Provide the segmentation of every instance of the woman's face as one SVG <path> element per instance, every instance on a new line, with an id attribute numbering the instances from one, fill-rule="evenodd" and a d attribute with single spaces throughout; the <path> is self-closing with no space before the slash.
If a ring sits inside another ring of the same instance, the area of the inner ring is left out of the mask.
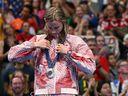
<path id="1" fill-rule="evenodd" d="M 8 35 L 13 35 L 14 33 L 13 27 L 12 29 L 11 26 L 9 26 L 5 29 L 6 31 L 4 32 Z"/>
<path id="2" fill-rule="evenodd" d="M 96 38 L 97 46 L 100 48 L 104 47 L 105 41 L 104 37 L 103 36 L 99 36 Z"/>
<path id="3" fill-rule="evenodd" d="M 46 21 L 46 23 L 47 27 L 50 32 L 50 33 L 54 35 L 55 33 L 55 35 L 60 33 L 62 31 L 63 27 L 63 26 L 62 22 L 55 20 L 51 21 Z"/>
<path id="4" fill-rule="evenodd" d="M 128 67 L 128 62 L 127 61 L 123 61 L 119 64 L 118 73 L 120 78 L 124 80 L 128 80 L 128 69 L 127 71 Z"/>
<path id="5" fill-rule="evenodd" d="M 29 32 L 29 27 L 30 29 L 29 23 L 25 22 L 23 25 L 22 30 L 23 28 L 23 32 Z"/>
<path id="6" fill-rule="evenodd" d="M 78 6 L 76 9 L 76 10 L 75 14 L 79 17 L 80 17 L 81 19 L 84 14 L 84 12 L 81 6 Z"/>
<path id="7" fill-rule="evenodd" d="M 32 4 L 34 8 L 36 8 L 40 7 L 40 1 L 38 0 L 33 0 L 33 3 Z"/>
<path id="8" fill-rule="evenodd" d="M 52 5 L 53 7 L 57 7 L 57 9 L 60 5 L 58 1 L 59 0 L 52 0 Z"/>
<path id="9" fill-rule="evenodd" d="M 110 17 L 114 17 L 115 15 L 115 10 L 113 6 L 112 5 L 108 5 L 106 9 L 107 13 L 107 16 Z"/>
<path id="10" fill-rule="evenodd" d="M 112 91 L 110 85 L 107 83 L 106 83 L 102 85 L 101 92 L 101 96 L 112 96 Z"/>
<path id="11" fill-rule="evenodd" d="M 110 55 L 108 58 L 108 59 L 110 66 L 116 66 L 116 59 L 114 55 Z"/>
<path id="12" fill-rule="evenodd" d="M 21 16 L 25 18 L 28 18 L 30 14 L 30 10 L 27 8 L 25 6 L 21 12 Z"/>

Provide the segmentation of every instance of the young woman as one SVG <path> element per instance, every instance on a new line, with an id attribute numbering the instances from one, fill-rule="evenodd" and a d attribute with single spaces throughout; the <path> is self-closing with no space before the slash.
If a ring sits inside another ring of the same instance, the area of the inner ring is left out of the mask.
<path id="1" fill-rule="evenodd" d="M 22 62 L 26 60 L 34 58 L 35 62 L 35 72 L 34 93 L 36 96 L 49 95 L 47 96 L 54 95 L 67 96 L 78 95 L 78 82 L 77 73 L 78 71 L 82 71 L 89 75 L 93 74 L 95 70 L 95 64 L 94 57 L 91 50 L 90 49 L 86 43 L 79 37 L 67 34 L 67 26 L 65 22 L 65 16 L 62 10 L 54 7 L 50 7 L 46 12 L 45 17 L 45 21 L 46 23 L 45 28 L 46 34 L 38 35 L 34 37 L 29 41 L 26 41 L 19 45 L 12 47 L 9 52 L 8 58 L 10 61 L 17 62 Z"/>

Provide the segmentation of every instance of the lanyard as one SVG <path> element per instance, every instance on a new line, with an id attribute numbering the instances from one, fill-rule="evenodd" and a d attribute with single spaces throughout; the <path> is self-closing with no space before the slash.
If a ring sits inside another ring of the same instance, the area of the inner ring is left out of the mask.
<path id="1" fill-rule="evenodd" d="M 44 49 L 44 50 L 48 64 L 48 68 L 53 68 L 55 65 L 59 57 L 60 52 L 59 54 L 58 52 L 56 56 L 53 61 L 54 62 L 51 61 L 48 49 Z"/>

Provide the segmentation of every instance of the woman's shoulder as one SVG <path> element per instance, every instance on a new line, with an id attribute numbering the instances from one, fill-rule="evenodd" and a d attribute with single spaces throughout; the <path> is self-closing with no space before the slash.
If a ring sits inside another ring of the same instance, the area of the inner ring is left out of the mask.
<path id="1" fill-rule="evenodd" d="M 67 38 L 82 38 L 80 36 L 69 34 L 67 34 Z"/>
<path id="2" fill-rule="evenodd" d="M 83 40 L 80 36 L 68 34 L 67 36 L 67 40 L 72 40 L 76 42 L 79 41 L 83 41 Z"/>

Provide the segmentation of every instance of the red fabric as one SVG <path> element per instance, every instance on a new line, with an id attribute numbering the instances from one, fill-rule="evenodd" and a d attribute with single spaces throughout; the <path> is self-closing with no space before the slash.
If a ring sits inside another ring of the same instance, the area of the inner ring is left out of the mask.
<path id="1" fill-rule="evenodd" d="M 128 18 L 120 18 L 116 19 L 111 19 L 103 20 L 101 26 L 102 24 L 102 29 L 106 30 L 110 30 L 118 27 L 127 27 L 128 25 Z"/>
<path id="2" fill-rule="evenodd" d="M 104 70 L 108 72 L 109 72 L 109 65 L 106 57 L 102 56 L 100 56 L 99 59 L 99 63 Z M 96 68 L 95 75 L 96 80 L 104 80 L 100 75 L 98 72 L 98 68 L 97 70 Z"/>
<path id="3" fill-rule="evenodd" d="M 38 24 L 35 18 L 31 17 L 33 18 L 29 18 L 28 21 L 29 23 L 35 30 L 37 32 L 39 28 L 38 25 Z"/>
<path id="4" fill-rule="evenodd" d="M 31 39 L 33 36 L 34 35 L 27 34 L 24 32 L 20 33 L 19 32 L 16 36 L 16 40 L 19 41 L 23 41 L 21 42 L 26 41 L 27 41 Z"/>

